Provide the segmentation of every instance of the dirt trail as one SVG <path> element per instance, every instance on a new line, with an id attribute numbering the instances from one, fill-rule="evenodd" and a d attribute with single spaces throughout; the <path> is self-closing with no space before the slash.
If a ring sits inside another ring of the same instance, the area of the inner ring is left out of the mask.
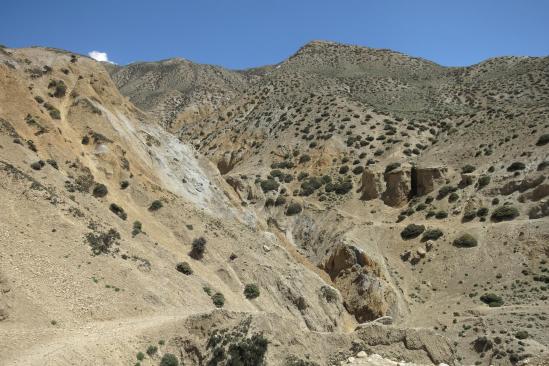
<path id="1" fill-rule="evenodd" d="M 131 349 L 130 340 L 138 337 L 146 331 L 152 332 L 161 328 L 165 329 L 171 323 L 174 327 L 176 322 L 186 319 L 189 315 L 160 315 L 156 316 L 135 317 L 98 322 L 91 322 L 71 329 L 47 330 L 41 331 L 34 328 L 19 328 L 10 330 L 4 329 L 0 331 L 0 339 L 11 339 L 13 344 L 19 340 L 26 339 L 41 338 L 22 355 L 14 355 L 2 361 L 2 365 L 19 365 L 23 366 L 40 365 L 44 366 L 51 365 L 74 365 L 76 361 L 80 365 L 100 365 L 105 363 L 95 357 L 100 354 L 110 357 L 133 354 L 124 351 L 121 347 Z M 93 350 L 100 348 L 107 349 L 111 352 L 94 352 Z"/>

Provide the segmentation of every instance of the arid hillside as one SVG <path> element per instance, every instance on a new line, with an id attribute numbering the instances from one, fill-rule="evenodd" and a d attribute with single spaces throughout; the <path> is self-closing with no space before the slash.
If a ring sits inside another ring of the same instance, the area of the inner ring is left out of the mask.
<path id="1" fill-rule="evenodd" d="M 178 59 L 118 66 L 102 63 L 66 51 L 44 48 L 0 49 L 0 245 L 0 365 L 172 365 L 176 362 L 186 365 L 396 365 L 399 360 L 410 365 L 477 365 L 546 364 L 549 351 L 549 264 L 549 58 L 497 58 L 466 68 L 447 68 L 396 52 L 314 41 L 277 65 L 238 72 Z"/>

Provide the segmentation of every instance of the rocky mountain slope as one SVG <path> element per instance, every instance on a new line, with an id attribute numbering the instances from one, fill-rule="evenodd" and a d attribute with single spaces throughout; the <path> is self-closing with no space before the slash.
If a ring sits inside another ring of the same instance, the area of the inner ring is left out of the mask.
<path id="1" fill-rule="evenodd" d="M 548 325 L 549 185 L 547 181 L 549 134 L 549 58 L 498 58 L 465 68 L 448 68 L 394 52 L 314 41 L 278 65 L 246 71 L 231 71 L 178 59 L 118 66 L 102 64 L 69 52 L 46 48 L 0 49 L 0 213 L 0 363 L 11 365 L 161 364 L 171 357 L 189 365 L 272 365 L 392 364 L 402 360 L 418 364 L 513 364 L 529 360 L 543 364 L 548 351 Z"/>

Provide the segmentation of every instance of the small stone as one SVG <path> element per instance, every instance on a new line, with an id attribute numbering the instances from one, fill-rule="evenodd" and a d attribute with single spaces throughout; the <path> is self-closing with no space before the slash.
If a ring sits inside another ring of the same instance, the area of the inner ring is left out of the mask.
<path id="1" fill-rule="evenodd" d="M 422 258 L 426 256 L 426 252 L 424 248 L 420 247 L 416 249 L 416 251 L 418 255 L 418 256 Z"/>
<path id="2" fill-rule="evenodd" d="M 354 363 L 355 359 L 354 357 L 349 357 L 348 360 L 349 363 Z"/>
<path id="3" fill-rule="evenodd" d="M 361 351 L 355 356 L 358 358 L 366 358 L 368 356 L 366 352 L 365 351 Z"/>
<path id="4" fill-rule="evenodd" d="M 271 249 L 269 246 L 265 245 L 263 245 L 263 248 L 265 252 L 269 252 Z"/>
<path id="5" fill-rule="evenodd" d="M 425 248 L 427 252 L 431 251 L 433 247 L 434 244 L 433 241 L 429 240 L 425 243 Z"/>

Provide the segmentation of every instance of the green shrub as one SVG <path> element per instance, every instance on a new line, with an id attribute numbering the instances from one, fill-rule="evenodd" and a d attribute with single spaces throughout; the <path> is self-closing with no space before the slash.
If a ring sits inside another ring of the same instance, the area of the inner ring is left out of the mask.
<path id="1" fill-rule="evenodd" d="M 325 285 L 323 285 L 320 290 L 323 297 L 329 302 L 334 302 L 338 300 L 338 295 L 337 291 L 333 288 L 329 286 Z"/>
<path id="2" fill-rule="evenodd" d="M 295 202 L 293 202 L 289 204 L 287 210 L 286 209 L 286 214 L 287 216 L 291 216 L 299 213 L 302 211 L 302 207 L 299 203 Z"/>
<path id="3" fill-rule="evenodd" d="M 34 162 L 31 164 L 31 168 L 34 170 L 40 170 L 45 166 L 45 162 L 42 160 L 38 160 L 40 161 Z"/>
<path id="4" fill-rule="evenodd" d="M 52 159 L 47 159 L 47 163 L 55 169 L 57 169 L 58 171 L 59 167 L 57 161 L 56 161 Z"/>
<path id="5" fill-rule="evenodd" d="M 283 196 L 279 195 L 274 202 L 274 205 L 277 206 L 281 206 L 285 204 L 286 202 L 286 198 Z"/>
<path id="6" fill-rule="evenodd" d="M 418 212 L 423 210 L 427 208 L 427 205 L 423 203 L 420 203 L 415 207 L 415 211 L 419 211 Z"/>
<path id="7" fill-rule="evenodd" d="M 491 180 L 491 177 L 487 175 L 482 175 L 478 180 L 477 185 L 478 189 L 482 189 L 483 188 L 489 184 Z"/>
<path id="8" fill-rule="evenodd" d="M 121 189 L 125 189 L 129 186 L 129 182 L 127 180 L 123 180 L 125 181 L 120 182 L 120 187 Z"/>
<path id="9" fill-rule="evenodd" d="M 469 211 L 465 212 L 462 218 L 462 221 L 467 222 L 473 220 L 477 215 L 476 211 Z"/>
<path id="10" fill-rule="evenodd" d="M 491 216 L 492 221 L 496 222 L 505 221 L 509 221 L 514 219 L 519 216 L 519 212 L 517 208 L 513 206 L 509 205 L 504 205 L 499 207 L 494 210 Z"/>
<path id="11" fill-rule="evenodd" d="M 158 347 L 154 345 L 149 345 L 146 351 L 147 355 L 151 356 L 150 357 L 154 356 L 157 352 L 158 351 Z"/>
<path id="12" fill-rule="evenodd" d="M 160 366 L 179 366 L 179 362 L 178 358 L 175 355 L 170 353 L 167 353 L 163 355 L 160 362 Z"/>
<path id="13" fill-rule="evenodd" d="M 61 115 L 59 110 L 53 107 L 49 111 L 50 117 L 53 119 L 59 120 L 61 119 Z"/>
<path id="14" fill-rule="evenodd" d="M 225 300 L 224 295 L 221 293 L 218 292 L 211 296 L 213 304 L 217 307 L 220 308 L 224 306 Z"/>
<path id="15" fill-rule="evenodd" d="M 109 208 L 110 208 L 111 211 L 123 220 L 125 220 L 127 219 L 127 215 L 122 207 L 121 207 L 114 203 L 112 203 Z"/>
<path id="16" fill-rule="evenodd" d="M 536 146 L 543 146 L 549 143 L 549 134 L 544 134 L 540 136 L 536 144 Z"/>
<path id="17" fill-rule="evenodd" d="M 260 292 L 259 287 L 255 284 L 248 284 L 245 286 L 244 293 L 245 297 L 248 299 L 253 299 L 257 298 L 260 294 Z"/>
<path id="18" fill-rule="evenodd" d="M 331 176 L 327 175 L 325 175 L 321 177 L 321 180 L 323 184 L 331 183 L 332 181 L 332 180 Z"/>
<path id="19" fill-rule="evenodd" d="M 48 88 L 53 88 L 54 90 L 52 94 L 52 96 L 59 98 L 64 97 L 66 93 L 67 88 L 65 84 L 62 80 L 51 80 L 48 86 Z"/>
<path id="20" fill-rule="evenodd" d="M 163 207 L 163 203 L 160 200 L 156 200 L 152 202 L 148 209 L 148 210 L 152 212 L 152 211 L 156 211 Z"/>
<path id="21" fill-rule="evenodd" d="M 108 194 L 108 190 L 106 186 L 104 184 L 98 183 L 100 184 L 96 184 L 92 192 L 93 196 L 96 197 L 100 198 L 105 196 Z"/>
<path id="22" fill-rule="evenodd" d="M 406 240 L 414 238 L 419 236 L 425 229 L 425 225 L 408 224 L 402 231 L 400 235 L 401 235 L 402 239 Z"/>
<path id="23" fill-rule="evenodd" d="M 443 232 L 439 229 L 431 229 L 424 232 L 422 237 L 422 241 L 432 240 L 436 240 L 443 236 Z"/>
<path id="24" fill-rule="evenodd" d="M 435 215 L 435 218 L 439 219 L 443 219 L 448 217 L 448 213 L 445 211 L 444 211 L 440 210 L 442 211 L 437 211 Z"/>
<path id="25" fill-rule="evenodd" d="M 504 302 L 501 297 L 493 293 L 486 293 L 480 297 L 480 300 L 486 304 L 490 307 L 498 307 L 502 306 Z"/>
<path id="26" fill-rule="evenodd" d="M 268 341 L 262 334 L 254 334 L 251 338 L 243 339 L 236 343 L 231 344 L 228 351 L 229 355 L 229 359 L 226 366 L 260 366 L 264 365 L 264 357 L 268 347 Z"/>
<path id="27" fill-rule="evenodd" d="M 269 179 L 263 180 L 260 183 L 261 188 L 265 193 L 269 191 L 274 191 L 278 190 L 279 186 L 279 183 L 275 180 L 271 178 L 267 178 Z"/>
<path id="28" fill-rule="evenodd" d="M 202 258 L 204 254 L 207 241 L 204 237 L 198 237 L 200 238 L 195 238 L 192 243 L 192 248 L 190 253 L 189 254 L 191 257 L 198 260 Z"/>
<path id="29" fill-rule="evenodd" d="M 142 226 L 141 222 L 136 220 L 135 222 L 134 220 L 132 232 L 132 237 L 134 237 L 140 233 L 142 232 Z"/>
<path id="30" fill-rule="evenodd" d="M 176 270 L 186 275 L 192 275 L 193 273 L 193 271 L 189 263 L 187 262 L 178 262 L 176 265 Z"/>
<path id="31" fill-rule="evenodd" d="M 482 207 L 478 209 L 476 213 L 476 216 L 480 217 L 484 217 L 487 216 L 489 209 L 485 207 Z"/>
<path id="32" fill-rule="evenodd" d="M 401 163 L 397 162 L 393 163 L 392 163 L 386 166 L 385 173 L 388 173 L 400 167 L 401 165 Z"/>
<path id="33" fill-rule="evenodd" d="M 136 356 L 137 360 L 142 361 L 144 360 L 145 356 L 146 355 L 142 352 L 138 352 Z"/>
<path id="34" fill-rule="evenodd" d="M 353 174 L 357 175 L 363 173 L 364 169 L 364 167 L 360 165 L 357 166 L 352 169 Z"/>
<path id="35" fill-rule="evenodd" d="M 507 171 L 512 172 L 522 170 L 524 170 L 526 166 L 525 165 L 524 163 L 520 162 L 513 162 L 507 169 Z"/>
<path id="36" fill-rule="evenodd" d="M 444 198 L 451 193 L 457 190 L 458 189 L 452 186 L 447 185 L 442 187 L 441 187 L 437 195 L 437 199 L 440 200 Z"/>
<path id="37" fill-rule="evenodd" d="M 466 165 L 463 167 L 462 168 L 461 172 L 465 174 L 470 173 L 472 173 L 476 168 L 474 166 L 470 165 Z"/>
<path id="38" fill-rule="evenodd" d="M 515 338 L 520 339 L 518 340 L 523 340 L 528 338 L 529 337 L 529 333 L 527 331 L 523 330 L 522 330 L 515 333 Z"/>
<path id="39" fill-rule="evenodd" d="M 339 195 L 343 195 L 347 193 L 352 189 L 353 185 L 351 181 L 346 179 L 338 179 L 338 181 L 334 183 L 327 183 L 325 187 L 325 191 L 328 193 L 333 191 L 337 194 Z"/>
<path id="40" fill-rule="evenodd" d="M 449 195 L 448 200 L 450 202 L 454 202 L 458 200 L 459 199 L 459 195 L 455 192 L 453 192 Z"/>
<path id="41" fill-rule="evenodd" d="M 309 155 L 305 154 L 301 155 L 299 159 L 299 163 L 302 164 L 307 162 L 311 160 L 311 157 Z"/>
<path id="42" fill-rule="evenodd" d="M 88 233 L 85 237 L 89 244 L 91 248 L 94 255 L 106 254 L 110 252 L 110 248 L 121 238 L 120 234 L 114 229 L 111 229 L 106 233 L 101 232 L 97 233 Z"/>
<path id="43" fill-rule="evenodd" d="M 462 248 L 468 248 L 477 246 L 477 240 L 471 235 L 467 233 L 466 233 L 455 239 L 453 243 L 454 246 Z"/>
<path id="44" fill-rule="evenodd" d="M 349 171 L 349 167 L 346 165 L 339 167 L 339 174 L 345 174 Z"/>
<path id="45" fill-rule="evenodd" d="M 300 194 L 302 196 L 308 196 L 312 194 L 317 189 L 321 187 L 323 183 L 321 179 L 317 177 L 306 178 L 300 185 L 301 189 Z"/>

